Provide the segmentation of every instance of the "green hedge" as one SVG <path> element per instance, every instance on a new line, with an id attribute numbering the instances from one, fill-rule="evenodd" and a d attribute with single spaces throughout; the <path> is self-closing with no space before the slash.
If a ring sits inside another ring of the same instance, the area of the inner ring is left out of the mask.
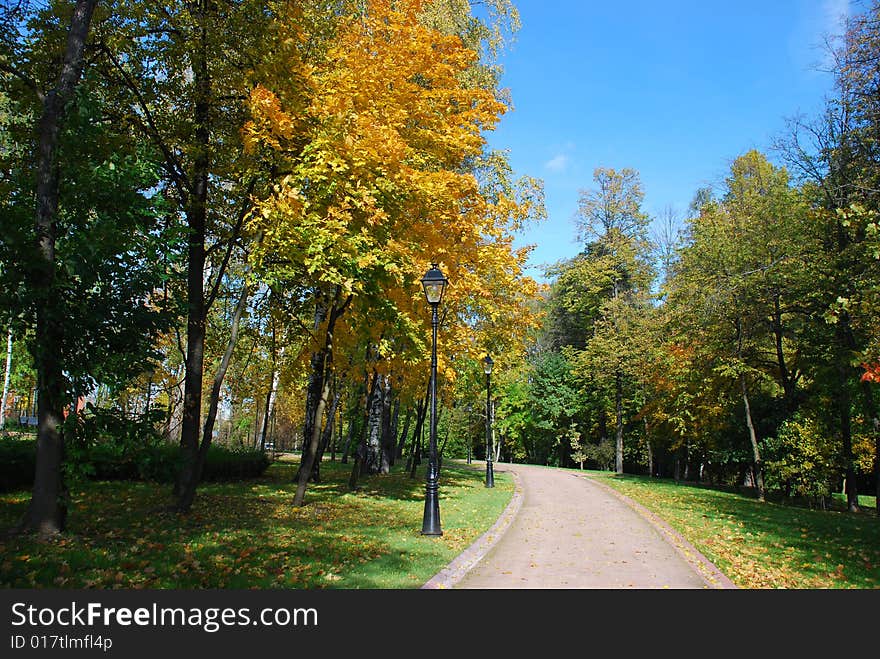
<path id="1" fill-rule="evenodd" d="M 6 491 L 22 489 L 30 487 L 33 482 L 35 463 L 35 441 L 31 439 L 0 439 L 0 491 Z"/>
<path id="2" fill-rule="evenodd" d="M 71 451 L 72 467 L 76 472 L 94 480 L 137 480 L 170 483 L 176 477 L 180 461 L 180 450 L 177 445 L 159 444 L 135 447 L 115 445 L 111 443 L 101 443 L 82 451 Z M 211 446 L 208 452 L 202 481 L 232 481 L 260 477 L 271 463 L 264 453 L 254 450 L 232 450 L 217 446 Z M 35 467 L 35 440 L 0 439 L 0 491 L 8 491 L 28 488 L 32 485 Z"/>

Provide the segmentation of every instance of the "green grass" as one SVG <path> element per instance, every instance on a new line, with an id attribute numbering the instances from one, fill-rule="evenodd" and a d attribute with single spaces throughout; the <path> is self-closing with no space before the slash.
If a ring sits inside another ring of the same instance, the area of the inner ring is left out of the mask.
<path id="1" fill-rule="evenodd" d="M 590 476 L 607 484 L 658 514 L 679 532 L 741 588 L 856 589 L 880 589 L 880 520 L 870 508 L 858 514 L 835 511 L 821 511 L 770 502 L 762 503 L 744 494 L 635 476 L 619 476 L 606 472 L 589 472 Z M 864 505 L 874 506 L 874 497 L 864 497 Z"/>
<path id="2" fill-rule="evenodd" d="M 168 486 L 149 483 L 119 482 L 86 482 L 73 494 L 67 534 L 44 542 L 31 536 L 6 538 L 0 545 L 0 588 L 51 588 L 200 589 L 204 588 L 395 589 L 420 587 L 494 523 L 513 495 L 513 484 L 508 475 L 496 475 L 496 488 L 485 488 L 480 471 L 444 464 L 440 480 L 441 538 L 420 535 L 424 502 L 424 470 L 413 480 L 399 468 L 387 476 L 362 477 L 357 492 L 346 487 L 351 465 L 328 462 L 322 464 L 322 484 L 309 484 L 305 507 L 293 507 L 295 463 L 275 462 L 262 478 L 240 483 L 202 484 L 190 515 L 181 516 L 164 510 L 170 500 Z M 28 491 L 0 494 L 0 528 L 11 528 L 23 513 L 29 498 Z"/>

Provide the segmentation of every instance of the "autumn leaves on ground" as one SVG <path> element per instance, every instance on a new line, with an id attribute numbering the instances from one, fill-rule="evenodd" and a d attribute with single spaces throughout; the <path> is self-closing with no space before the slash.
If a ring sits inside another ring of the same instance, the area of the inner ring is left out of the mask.
<path id="1" fill-rule="evenodd" d="M 73 495 L 75 510 L 68 535 L 45 541 L 22 537 L 0 540 L 0 588 L 194 588 L 395 589 L 420 587 L 490 527 L 510 501 L 514 486 L 508 475 L 496 472 L 494 489 L 485 488 L 482 470 L 458 465 L 444 466 L 441 501 L 444 536 L 430 539 L 420 535 L 425 483 L 401 470 L 365 481 L 357 492 L 347 490 L 348 465 L 326 463 L 322 483 L 312 488 L 313 501 L 305 507 L 292 507 L 294 462 L 274 462 L 264 477 L 241 483 L 206 485 L 190 517 L 160 511 L 168 493 L 154 483 L 88 482 Z M 741 588 L 880 588 L 880 528 L 871 513 L 856 515 L 756 502 L 752 496 L 670 481 L 590 472 L 591 476 L 621 491 L 664 517 Z M 0 524 L 8 527 L 23 510 L 28 492 L 0 494 Z"/>
<path id="2" fill-rule="evenodd" d="M 498 58 L 520 23 L 511 0 L 254 0 L 177 2 L 5 2 L 0 18 L 0 320 L 7 343 L 0 421 L 38 427 L 24 469 L 0 462 L 0 472 L 30 490 L 6 489 L 0 521 L 20 534 L 3 544 L 2 583 L 20 587 L 413 587 L 428 578 L 497 517 L 511 484 L 487 491 L 476 473 L 452 469 L 450 461 L 467 457 L 604 470 L 673 522 L 743 587 L 876 587 L 877 502 L 880 474 L 880 172 L 877 156 L 880 1 L 852 19 L 833 59 L 837 93 L 819 117 L 793 123 L 775 160 L 755 149 L 734 157 L 723 183 L 696 191 L 686 216 L 650 217 L 639 172 L 625 163 L 598 163 L 576 202 L 577 255 L 546 268 L 546 286 L 529 275 L 531 246 L 518 246 L 522 228 L 545 218 L 543 182 L 514 171 L 508 151 L 491 149 L 485 137 L 513 107 Z M 437 409 L 442 474 L 443 539 L 419 538 L 430 409 Z M 219 447 L 230 474 L 276 450 L 303 456 L 295 490 L 291 465 L 275 463 L 265 475 L 219 486 L 205 476 Z M 759 497 L 712 498 L 704 488 L 666 487 L 671 479 L 749 488 Z M 449 285 L 432 310 L 421 287 L 425 272 L 440 272 Z M 778 500 L 828 507 L 845 485 L 847 513 L 778 507 Z M 169 483 L 147 484 L 160 466 Z M 622 474 L 650 475 L 635 486 Z M 491 385 L 482 365 L 492 355 Z"/>
<path id="3" fill-rule="evenodd" d="M 0 541 L 0 587 L 97 588 L 311 588 L 419 588 L 495 522 L 513 494 L 510 478 L 499 475 L 495 488 L 485 488 L 479 471 L 454 467 L 444 467 L 441 498 L 443 534 L 439 539 L 420 536 L 424 496 L 424 478 L 411 479 L 403 469 L 365 481 L 355 492 L 347 487 L 351 464 L 327 463 L 322 470 L 322 483 L 312 486 L 309 505 L 293 507 L 295 463 L 276 461 L 262 478 L 234 484 L 206 485 L 189 517 L 161 510 L 167 505 L 168 489 L 154 483 L 90 482 L 74 493 L 69 534 L 46 541 L 22 537 Z M 0 494 L 0 525 L 10 527 L 26 505 L 27 492 Z"/>

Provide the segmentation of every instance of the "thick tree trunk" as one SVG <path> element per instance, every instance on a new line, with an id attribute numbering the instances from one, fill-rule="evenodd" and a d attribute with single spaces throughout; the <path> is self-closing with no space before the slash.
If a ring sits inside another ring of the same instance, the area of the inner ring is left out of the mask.
<path id="1" fill-rule="evenodd" d="M 209 407 L 202 434 L 201 444 L 196 455 L 191 476 L 187 480 L 179 495 L 176 507 L 179 512 L 189 512 L 195 497 L 196 489 L 200 481 L 208 450 L 212 441 L 222 384 L 229 366 L 235 346 L 241 317 L 246 306 L 248 295 L 248 286 L 246 280 L 242 286 L 240 296 L 234 311 L 227 346 L 217 371 L 215 375 L 210 396 Z"/>
<path id="2" fill-rule="evenodd" d="M 196 151 L 191 176 L 191 188 L 186 210 L 188 230 L 187 243 L 187 337 L 183 411 L 180 442 L 182 458 L 182 465 L 175 487 L 176 506 L 178 510 L 187 509 L 185 503 L 197 486 L 202 403 L 207 311 L 204 288 L 205 264 L 205 248 L 207 229 L 207 208 L 210 162 L 210 109 L 211 87 L 207 61 L 207 33 L 204 14 L 200 13 L 201 25 L 198 31 L 198 43 L 194 49 L 192 66 L 195 94 L 193 113 Z"/>
<path id="3" fill-rule="evenodd" d="M 37 374 L 38 399 L 37 412 L 38 419 L 35 475 L 31 500 L 18 530 L 33 531 L 46 535 L 62 532 L 65 528 L 67 511 L 65 486 L 63 480 L 64 440 L 62 429 L 65 388 L 60 352 L 63 338 L 64 313 L 60 307 L 61 294 L 55 290 L 55 257 L 56 221 L 59 203 L 60 171 L 56 160 L 58 143 L 67 105 L 71 102 L 82 74 L 84 48 L 97 0 L 78 0 L 73 10 L 59 77 L 56 86 L 43 97 L 42 113 L 37 129 L 38 138 L 35 229 L 37 262 L 33 271 L 33 289 L 37 310 L 34 357 Z"/>

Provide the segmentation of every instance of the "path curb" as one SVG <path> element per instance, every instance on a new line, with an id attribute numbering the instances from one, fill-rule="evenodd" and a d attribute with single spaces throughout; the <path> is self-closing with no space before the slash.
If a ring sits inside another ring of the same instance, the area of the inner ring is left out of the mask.
<path id="1" fill-rule="evenodd" d="M 587 475 L 575 474 L 575 477 L 584 478 L 597 485 L 626 504 L 655 527 L 684 559 L 694 567 L 709 587 L 715 589 L 739 589 L 736 585 L 719 569 L 677 531 L 658 515 L 639 503 L 609 486 Z"/>
<path id="2" fill-rule="evenodd" d="M 498 541 L 503 535 L 517 514 L 522 505 L 523 493 L 519 475 L 515 472 L 496 468 L 496 471 L 511 474 L 514 481 L 514 492 L 510 502 L 494 524 L 482 535 L 442 570 L 423 585 L 420 589 L 450 589 L 464 577 L 470 569 L 474 567 Z"/>

